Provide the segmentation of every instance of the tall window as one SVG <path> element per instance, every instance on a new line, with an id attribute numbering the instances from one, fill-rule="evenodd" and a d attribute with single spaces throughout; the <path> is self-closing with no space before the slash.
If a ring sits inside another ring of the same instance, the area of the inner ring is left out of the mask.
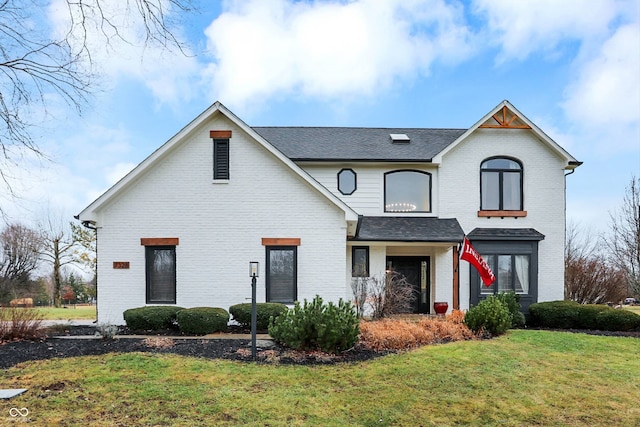
<path id="1" fill-rule="evenodd" d="M 484 161 L 481 165 L 481 210 L 523 210 L 523 204 L 522 189 L 523 187 L 523 173 L 522 166 L 518 161 L 506 158 L 493 158 Z"/>
<path id="2" fill-rule="evenodd" d="M 146 268 L 146 303 L 157 303 L 176 304 L 176 253 L 175 246 L 145 246 Z"/>
<path id="3" fill-rule="evenodd" d="M 352 277 L 369 277 L 369 247 L 365 246 L 353 246 L 352 249 Z"/>
<path id="4" fill-rule="evenodd" d="M 385 212 L 431 212 L 431 175 L 427 172 L 407 170 L 396 171 L 385 173 Z"/>
<path id="5" fill-rule="evenodd" d="M 229 139 L 213 139 L 213 180 L 229 180 Z"/>
<path id="6" fill-rule="evenodd" d="M 267 302 L 292 303 L 297 300 L 297 246 L 266 246 L 266 262 L 267 268 L 266 289 L 267 293 L 266 298 Z"/>

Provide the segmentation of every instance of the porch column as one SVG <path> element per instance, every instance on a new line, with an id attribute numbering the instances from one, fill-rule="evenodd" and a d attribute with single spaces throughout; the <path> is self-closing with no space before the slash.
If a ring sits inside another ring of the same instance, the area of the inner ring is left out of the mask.
<path id="1" fill-rule="evenodd" d="M 459 250 L 457 245 L 452 246 L 453 260 L 453 281 L 452 279 L 453 285 L 453 309 L 458 310 L 460 309 L 459 296 Z"/>

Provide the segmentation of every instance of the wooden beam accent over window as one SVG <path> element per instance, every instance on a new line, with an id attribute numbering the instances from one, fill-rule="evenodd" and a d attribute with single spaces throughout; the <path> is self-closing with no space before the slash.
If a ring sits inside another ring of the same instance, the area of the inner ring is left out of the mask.
<path id="1" fill-rule="evenodd" d="M 141 238 L 140 240 L 142 246 L 175 246 L 179 245 L 179 238 Z"/>
<path id="2" fill-rule="evenodd" d="M 230 139 L 232 135 L 232 131 L 230 130 L 210 130 L 210 138 L 215 139 Z"/>
<path id="3" fill-rule="evenodd" d="M 500 218 L 509 217 L 516 217 L 514 218 L 523 217 L 527 217 L 527 211 L 503 210 L 481 210 L 477 212 L 477 217 L 502 217 Z"/>
<path id="4" fill-rule="evenodd" d="M 301 242 L 301 238 L 262 238 L 262 245 L 265 246 L 300 246 Z"/>
<path id="5" fill-rule="evenodd" d="M 500 128 L 507 129 L 505 128 L 514 129 L 530 129 L 532 128 L 521 120 L 518 121 L 522 124 L 516 124 L 515 121 L 519 119 L 517 115 L 510 112 L 511 116 L 508 115 L 508 110 L 506 106 L 503 106 L 501 113 L 499 112 L 493 115 L 492 118 L 498 123 L 494 125 L 485 123 L 479 126 L 479 128 Z"/>

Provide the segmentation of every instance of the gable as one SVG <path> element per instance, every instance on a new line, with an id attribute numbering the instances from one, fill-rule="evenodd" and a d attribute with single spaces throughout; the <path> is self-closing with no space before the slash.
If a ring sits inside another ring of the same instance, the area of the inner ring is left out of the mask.
<path id="1" fill-rule="evenodd" d="M 224 120 L 231 127 L 258 147 L 262 148 L 274 158 L 279 166 L 296 176 L 300 181 L 305 183 L 311 190 L 318 193 L 339 209 L 343 211 L 350 230 L 355 231 L 357 215 L 352 209 L 316 181 L 309 175 L 233 114 L 220 103 L 218 101 L 200 115 L 138 165 L 134 169 L 75 217 L 85 223 L 96 223 L 99 219 L 99 212 L 119 197 L 128 191 L 143 177 L 155 168 L 160 166 L 174 155 L 174 153 L 187 143 L 197 140 L 206 144 L 211 144 L 211 134 L 208 127 L 216 121 Z M 244 165 L 247 169 L 259 167 L 259 162 L 252 165 Z M 213 156 L 207 155 L 207 163 Z M 211 177 L 207 183 L 211 186 Z M 181 177 L 171 177 L 176 180 Z"/>
<path id="2" fill-rule="evenodd" d="M 457 140 L 450 144 L 446 147 L 434 157 L 433 163 L 442 163 L 444 156 L 458 146 L 462 144 L 472 135 L 483 130 L 494 130 L 497 132 L 526 132 L 563 162 L 564 169 L 574 169 L 583 163 L 578 161 L 559 145 L 512 105 L 508 101 L 504 100 L 460 136 Z M 510 134 L 503 134 L 505 138 Z"/>

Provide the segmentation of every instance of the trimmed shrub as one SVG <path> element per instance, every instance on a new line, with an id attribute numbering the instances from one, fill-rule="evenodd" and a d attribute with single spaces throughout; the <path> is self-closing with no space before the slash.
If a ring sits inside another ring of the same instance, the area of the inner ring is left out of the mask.
<path id="1" fill-rule="evenodd" d="M 225 309 L 209 307 L 196 307 L 182 310 L 177 313 L 177 320 L 180 330 L 186 334 L 195 335 L 203 335 L 211 333 L 226 331 L 230 315 Z"/>
<path id="2" fill-rule="evenodd" d="M 269 333 L 275 340 L 287 346 L 297 350 L 319 350 L 329 353 L 338 353 L 352 348 L 358 340 L 359 330 L 359 319 L 355 309 L 350 302 L 344 302 L 341 298 L 336 306 L 331 302 L 324 304 L 321 297 L 316 296 L 310 304 L 305 298 L 303 306 L 296 302 L 294 308 L 285 312 L 270 322 Z"/>
<path id="3" fill-rule="evenodd" d="M 581 305 L 573 301 L 549 301 L 551 302 L 534 303 L 529 306 L 529 311 L 531 318 L 531 323 L 536 326 L 552 328 L 570 329 L 575 328 L 578 323 L 579 312 Z"/>
<path id="4" fill-rule="evenodd" d="M 553 301 L 533 304 L 529 308 L 533 323 L 537 326 L 550 328 L 569 329 L 595 329 L 613 331 L 626 331 L 638 328 L 640 327 L 640 317 L 634 313 L 624 310 L 618 310 L 605 305 L 588 304 L 584 305 L 573 301 Z"/>
<path id="5" fill-rule="evenodd" d="M 257 325 L 257 330 L 267 330 L 271 318 L 275 319 L 281 314 L 287 311 L 288 307 L 284 304 L 278 303 L 256 303 Z M 251 324 L 251 317 L 252 303 L 242 303 L 230 307 L 229 311 L 235 321 L 236 321 L 246 328 L 250 328 Z"/>
<path id="6" fill-rule="evenodd" d="M 498 299 L 506 306 L 510 314 L 510 318 L 511 324 L 510 328 L 519 328 L 525 326 L 525 318 L 524 314 L 520 311 L 521 307 L 519 300 L 520 300 L 520 296 L 513 291 L 507 292 L 502 292 L 497 295 Z"/>
<path id="7" fill-rule="evenodd" d="M 468 327 L 475 333 L 486 332 L 493 336 L 501 335 L 507 331 L 511 326 L 511 315 L 506 305 L 501 300 L 499 296 L 491 295 L 483 300 L 476 306 L 469 309 L 464 318 L 464 324 Z"/>
<path id="8" fill-rule="evenodd" d="M 158 330 L 175 328 L 176 314 L 185 308 L 174 306 L 146 306 L 126 310 L 123 314 L 127 327 L 133 330 Z"/>
<path id="9" fill-rule="evenodd" d="M 640 316 L 630 311 L 622 309 L 615 309 L 611 308 L 608 310 L 601 311 L 596 317 L 596 324 L 598 325 L 598 329 L 610 331 L 630 331 L 636 329 L 640 329 Z"/>

